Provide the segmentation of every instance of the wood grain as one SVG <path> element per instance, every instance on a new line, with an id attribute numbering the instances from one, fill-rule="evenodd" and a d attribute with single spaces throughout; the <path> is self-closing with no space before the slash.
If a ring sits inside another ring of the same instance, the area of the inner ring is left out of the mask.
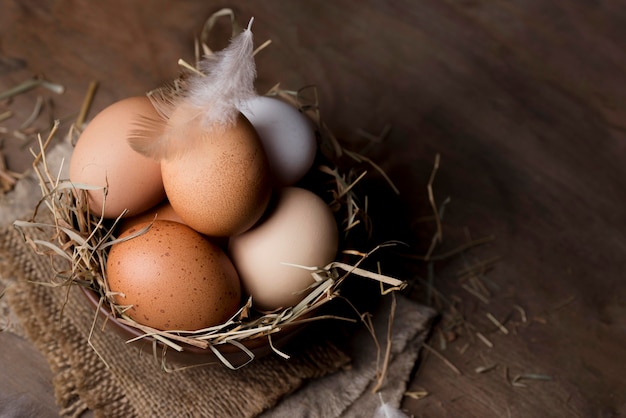
<path id="1" fill-rule="evenodd" d="M 66 87 L 64 97 L 54 97 L 56 115 L 68 115 L 77 110 L 90 80 L 100 81 L 93 113 L 119 98 L 145 92 L 177 74 L 177 58 L 193 59 L 192 41 L 209 13 L 233 4 L 242 23 L 254 16 L 256 42 L 272 39 L 272 45 L 258 55 L 260 92 L 278 82 L 290 89 L 313 83 L 319 87 L 322 113 L 334 131 L 358 148 L 364 145 L 355 130 L 378 133 L 388 124 L 392 129 L 385 143 L 370 153 L 401 188 L 402 196 L 372 203 L 373 213 L 393 213 L 378 227 L 381 236 L 402 237 L 419 253 L 428 246 L 432 227 L 416 220 L 429 214 L 425 190 L 435 154 L 441 154 L 441 166 L 433 188 L 438 203 L 448 197 L 442 252 L 473 236 L 495 235 L 495 242 L 435 265 L 437 285 L 445 293 L 460 300 L 468 320 L 479 325 L 495 343 L 491 349 L 474 340 L 463 354 L 458 353 L 466 335 L 442 352 L 464 372 L 460 378 L 430 354 L 416 374 L 410 389 L 424 388 L 430 395 L 420 400 L 407 399 L 405 406 L 416 416 L 618 416 L 626 413 L 626 370 L 621 359 L 626 358 L 626 288 L 622 285 L 626 264 L 626 164 L 626 70 L 626 15 L 621 1 L 525 1 L 477 0 L 449 1 L 268 1 L 251 3 L 151 1 L 149 8 L 141 1 L 80 2 L 67 0 L 47 3 L 6 0 L 0 15 L 0 90 L 40 73 Z M 464 291 L 455 273 L 464 266 L 496 255 L 503 257 L 487 276 L 495 285 L 490 303 L 486 306 Z M 516 334 L 500 335 L 483 319 L 486 309 L 502 319 L 511 313 L 514 304 L 524 307 L 530 321 L 519 325 Z M 525 388 L 511 386 L 503 371 L 512 374 L 539 373 L 551 376 L 551 381 L 528 381 Z M 5 141 L 12 154 L 11 167 L 24 166 L 20 147 Z M 31 112 L 26 97 L 14 102 L 18 119 Z M 498 366 L 488 373 L 475 373 L 475 368 L 493 362 Z M 424 265 L 417 264 L 410 273 L 425 276 Z M 438 349 L 435 331 L 432 344 Z"/>

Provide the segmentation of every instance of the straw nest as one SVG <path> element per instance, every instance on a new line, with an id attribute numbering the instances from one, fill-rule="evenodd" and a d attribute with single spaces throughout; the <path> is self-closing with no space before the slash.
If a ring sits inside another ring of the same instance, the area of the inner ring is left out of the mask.
<path id="1" fill-rule="evenodd" d="M 39 151 L 33 151 L 33 169 L 39 181 L 42 197 L 29 220 L 17 220 L 15 225 L 31 248 L 42 256 L 50 259 L 52 273 L 49 280 L 42 284 L 53 286 L 82 286 L 96 293 L 100 305 L 110 311 L 117 321 L 140 331 L 139 339 L 147 339 L 163 348 L 163 355 L 169 349 L 183 351 L 189 346 L 210 350 L 228 367 L 235 368 L 222 354 L 219 347 L 227 343 L 246 353 L 251 361 L 256 356 L 247 346 L 248 342 L 264 339 L 276 353 L 284 357 L 289 357 L 273 345 L 271 336 L 289 327 L 320 319 L 347 319 L 319 313 L 319 308 L 339 296 L 342 284 L 349 276 L 378 281 L 382 293 L 402 289 L 407 284 L 400 280 L 361 268 L 362 262 L 378 249 L 396 243 L 385 243 L 373 246 L 366 252 L 345 247 L 340 249 L 339 259 L 325 266 L 309 267 L 314 283 L 306 297 L 299 304 L 268 313 L 254 311 L 251 298 L 225 323 L 198 331 L 182 332 L 170 332 L 150 328 L 136 322 L 124 313 L 124 307 L 116 305 L 108 288 L 106 266 L 108 251 L 117 241 L 116 226 L 119 220 L 109 220 L 96 216 L 89 211 L 87 203 L 87 192 L 98 188 L 73 183 L 50 170 L 46 157 L 46 150 L 58 131 L 58 122 L 46 138 L 38 137 Z M 277 85 L 266 94 L 282 98 L 309 117 L 316 127 L 320 154 L 324 162 L 316 167 L 320 189 L 326 189 L 325 199 L 336 214 L 339 228 L 346 235 L 357 227 L 367 230 L 371 224 L 363 203 L 367 198 L 358 195 L 356 185 L 367 175 L 367 166 L 386 178 L 391 188 L 395 188 L 382 169 L 369 159 L 343 147 L 320 117 L 316 88 L 308 87 L 296 91 L 284 90 Z M 234 23 L 232 12 L 222 11 L 210 18 L 202 33 L 208 33 L 217 16 L 229 15 Z M 180 61 L 183 70 L 182 81 L 185 71 L 198 71 L 197 67 Z M 203 39 L 198 44 L 205 54 L 212 53 Z M 70 129 L 68 140 L 80 133 L 80 126 Z M 340 159 L 348 168 L 339 167 Z M 42 230 L 47 238 L 41 239 Z M 106 187 L 102 192 L 106 197 Z"/>

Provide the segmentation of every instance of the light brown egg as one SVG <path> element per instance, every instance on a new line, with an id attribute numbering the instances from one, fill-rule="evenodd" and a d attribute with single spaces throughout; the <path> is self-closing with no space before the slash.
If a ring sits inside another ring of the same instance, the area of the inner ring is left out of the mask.
<path id="1" fill-rule="evenodd" d="M 239 114 L 236 125 L 205 131 L 198 125 L 190 124 L 184 135 L 196 137 L 193 150 L 161 161 L 161 168 L 164 185 L 169 202 L 184 222 L 201 233 L 212 236 L 231 236 L 242 232 L 252 227 L 263 214 L 271 194 L 271 179 L 266 155 L 256 132 L 250 123 L 243 115 Z M 185 112 L 185 107 L 179 107 L 170 118 L 177 119 L 180 112 Z"/>
<path id="2" fill-rule="evenodd" d="M 89 190 L 89 209 L 98 216 L 102 214 L 107 218 L 116 218 L 127 208 L 129 212 L 127 216 L 136 215 L 152 207 L 165 198 L 165 193 L 161 178 L 160 164 L 156 161 L 140 154 L 132 149 L 128 142 L 128 138 L 145 123 L 158 124 L 160 117 L 146 96 L 126 98 L 111 105 L 95 116 L 78 139 L 70 161 L 69 176 L 72 183 L 101 187 L 108 186 L 106 206 L 102 212 L 103 194 L 101 190 Z"/>
<path id="3" fill-rule="evenodd" d="M 177 222 L 156 220 L 147 232 L 112 246 L 107 259 L 107 279 L 111 291 L 121 293 L 114 298 L 118 305 L 133 305 L 126 313 L 138 323 L 162 330 L 183 330 L 192 331 L 220 324 L 224 322 L 238 310 L 241 298 L 241 287 L 236 271 L 225 253 L 205 237 L 183 224 Z M 137 233 L 150 222 L 132 227 L 119 236 L 124 237 Z"/>
<path id="4" fill-rule="evenodd" d="M 338 248 L 338 229 L 333 215 L 326 203 L 314 193 L 303 188 L 289 187 L 281 190 L 275 203 L 271 204 L 267 215 L 253 228 L 237 236 L 231 237 L 229 244 L 229 254 L 238 272 L 244 291 L 252 297 L 253 306 L 262 310 L 271 310 L 295 305 L 307 295 L 306 289 L 315 282 L 310 271 L 289 264 L 310 267 L 323 267 L 335 259 Z"/>

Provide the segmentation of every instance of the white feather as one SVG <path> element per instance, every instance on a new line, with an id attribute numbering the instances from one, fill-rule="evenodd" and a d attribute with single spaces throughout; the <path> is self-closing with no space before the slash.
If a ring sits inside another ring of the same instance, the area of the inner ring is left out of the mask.
<path id="1" fill-rule="evenodd" d="M 394 407 L 389 404 L 384 402 L 380 393 L 378 393 L 381 404 L 376 410 L 372 418 L 408 418 L 410 417 L 397 408 Z"/>
<path id="2" fill-rule="evenodd" d="M 408 418 L 410 417 L 400 410 L 386 403 L 378 407 L 375 413 L 374 418 Z"/>
<path id="3" fill-rule="evenodd" d="M 187 78 L 179 80 L 180 84 L 173 86 L 165 86 L 152 92 L 149 96 L 163 121 L 144 120 L 128 141 L 133 148 L 144 155 L 157 159 L 172 158 L 193 150 L 207 133 L 225 128 L 235 123 L 239 114 L 238 108 L 249 99 L 257 95 L 254 88 L 256 69 L 253 54 L 253 38 L 251 30 L 252 18 L 247 28 L 241 33 L 232 39 L 228 47 L 204 58 L 199 65 L 200 74 L 193 74 Z"/>
<path id="4" fill-rule="evenodd" d="M 251 19 L 249 25 L 243 32 L 233 39 L 227 48 L 205 58 L 200 64 L 200 69 L 206 76 L 196 76 L 189 81 L 189 96 L 192 104 L 202 111 L 203 115 L 202 123 L 206 128 L 216 124 L 228 124 L 233 123 L 238 113 L 238 107 L 256 94 L 254 88 L 254 81 L 256 77 L 256 69 L 253 54 L 253 37 L 250 29 L 253 19 Z"/>

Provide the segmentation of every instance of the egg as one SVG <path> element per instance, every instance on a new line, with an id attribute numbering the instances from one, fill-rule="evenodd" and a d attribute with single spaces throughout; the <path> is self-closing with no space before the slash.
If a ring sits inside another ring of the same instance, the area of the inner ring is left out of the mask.
<path id="1" fill-rule="evenodd" d="M 316 157 L 317 145 L 314 128 L 310 120 L 293 106 L 276 98 L 265 96 L 257 96 L 241 104 L 240 110 L 253 125 L 260 138 L 267 156 L 274 181 L 280 186 L 293 186 L 309 171 Z"/>
<path id="2" fill-rule="evenodd" d="M 225 252 L 205 237 L 182 223 L 157 219 L 145 233 L 135 235 L 150 223 L 139 224 L 122 233 L 119 238 L 134 237 L 111 246 L 106 265 L 107 281 L 111 291 L 115 292 L 114 301 L 121 306 L 131 305 L 125 313 L 138 323 L 161 330 L 179 330 L 194 331 L 223 323 L 238 310 L 241 299 L 241 287 L 235 268 Z"/>
<path id="3" fill-rule="evenodd" d="M 96 115 L 79 137 L 70 160 L 69 177 L 73 183 L 99 187 L 108 187 L 105 200 L 101 189 L 88 191 L 88 205 L 93 214 L 107 218 L 116 218 L 127 208 L 127 216 L 136 215 L 152 207 L 165 198 L 165 192 L 161 176 L 160 163 L 133 150 L 127 141 L 144 123 L 153 123 L 157 125 L 160 117 L 148 98 L 144 96 L 126 98 L 109 106 Z M 103 200 L 105 204 L 103 211 Z"/>
<path id="4" fill-rule="evenodd" d="M 271 196 L 272 188 L 267 159 L 257 134 L 250 122 L 239 113 L 235 124 L 207 130 L 203 129 L 200 124 L 188 123 L 178 125 L 185 127 L 181 134 L 194 138 L 194 148 L 182 154 L 161 160 L 161 169 L 164 187 L 169 201 L 175 211 L 187 225 L 204 234 L 212 236 L 228 236 L 238 234 L 252 227 L 263 214 Z M 184 105 L 176 108 L 170 118 L 170 124 L 177 127 L 176 118 L 187 118 L 189 111 Z"/>
<path id="5" fill-rule="evenodd" d="M 327 205 L 319 196 L 308 190 L 296 187 L 287 187 L 280 190 L 275 201 L 271 205 L 266 216 L 253 228 L 230 239 L 228 248 L 230 256 L 238 272 L 245 293 L 252 297 L 253 306 L 260 310 L 272 310 L 295 305 L 306 296 L 306 290 L 314 281 L 310 271 L 294 266 L 323 267 L 335 259 L 338 247 L 338 228 L 333 214 Z"/>

